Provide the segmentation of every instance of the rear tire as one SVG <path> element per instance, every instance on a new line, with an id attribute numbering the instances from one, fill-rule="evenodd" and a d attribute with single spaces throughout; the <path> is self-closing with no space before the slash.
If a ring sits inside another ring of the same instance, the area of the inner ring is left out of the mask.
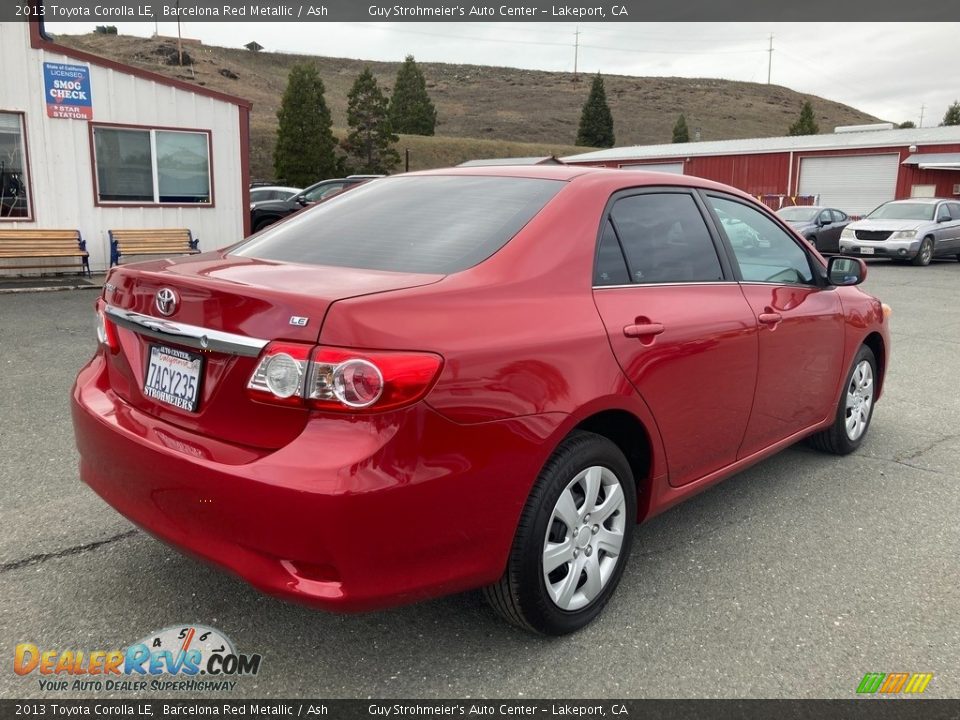
<path id="1" fill-rule="evenodd" d="M 871 349 L 863 344 L 855 357 L 846 379 L 846 383 L 837 408 L 834 422 L 831 427 L 810 437 L 807 442 L 817 450 L 838 455 L 845 455 L 853 452 L 860 446 L 868 431 L 872 416 L 876 391 L 877 369 L 876 359 Z"/>
<path id="2" fill-rule="evenodd" d="M 915 266 L 928 266 L 932 260 L 933 254 L 933 241 L 928 237 L 923 240 L 916 256 L 912 259 L 911 263 Z"/>
<path id="3" fill-rule="evenodd" d="M 253 228 L 253 232 L 258 232 L 271 225 L 277 222 L 279 218 L 272 217 L 268 218 L 264 218 L 260 220 L 255 224 Z"/>
<path id="4" fill-rule="evenodd" d="M 564 635 L 581 629 L 599 615 L 618 585 L 628 558 L 636 522 L 636 489 L 630 466 L 620 449 L 609 439 L 589 432 L 575 431 L 562 442 L 544 466 L 522 512 L 505 572 L 499 581 L 483 589 L 486 599 L 499 615 L 518 627 L 547 635 Z"/>

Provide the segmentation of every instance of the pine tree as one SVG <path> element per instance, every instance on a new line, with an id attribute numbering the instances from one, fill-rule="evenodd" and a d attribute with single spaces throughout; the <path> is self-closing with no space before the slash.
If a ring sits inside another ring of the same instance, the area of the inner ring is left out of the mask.
<path id="1" fill-rule="evenodd" d="M 800 115 L 795 123 L 790 126 L 788 134 L 791 136 L 808 135 L 814 135 L 819 133 L 819 127 L 815 121 L 813 109 L 810 101 L 805 101 L 801 109 Z"/>
<path id="2" fill-rule="evenodd" d="M 672 143 L 686 143 L 690 141 L 688 128 L 684 114 L 681 113 L 673 128 L 673 136 Z"/>
<path id="3" fill-rule="evenodd" d="M 392 129 L 388 109 L 388 102 L 369 68 L 367 66 L 356 80 L 348 95 L 347 119 L 351 131 L 342 144 L 357 172 L 362 173 L 386 173 L 398 164 L 400 160 L 399 155 L 392 145 L 399 139 Z"/>
<path id="4" fill-rule="evenodd" d="M 428 136 L 434 135 L 436 120 L 436 110 L 427 92 L 425 79 L 423 74 L 412 55 L 408 55 L 398 71 L 389 107 L 389 114 L 394 132 Z"/>
<path id="5" fill-rule="evenodd" d="M 331 131 L 331 116 L 324 97 L 324 85 L 314 65 L 294 65 L 291 70 L 280 108 L 277 113 L 279 125 L 274 156 L 274 167 L 277 179 L 295 185 L 303 187 L 336 174 L 337 165 L 334 151 L 336 140 Z"/>
<path id="6" fill-rule="evenodd" d="M 583 107 L 576 141 L 576 145 L 592 147 L 612 147 L 615 143 L 613 120 L 606 98 L 603 80 L 598 72 L 592 83 L 591 89 L 587 100 Z"/>
<path id="7" fill-rule="evenodd" d="M 960 125 L 960 101 L 955 101 L 947 110 L 943 119 L 942 125 L 947 126 L 955 126 Z"/>

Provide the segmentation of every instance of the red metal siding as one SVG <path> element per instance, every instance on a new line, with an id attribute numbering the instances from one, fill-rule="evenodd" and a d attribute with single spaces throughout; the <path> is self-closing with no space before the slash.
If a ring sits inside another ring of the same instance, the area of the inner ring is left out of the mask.
<path id="1" fill-rule="evenodd" d="M 692 157 L 686 165 L 686 174 L 693 175 L 730 185 L 755 196 L 770 194 L 785 194 L 789 169 L 789 153 L 770 153 L 770 154 Z"/>
<path id="2" fill-rule="evenodd" d="M 796 195 L 799 182 L 800 159 L 808 157 L 890 154 L 899 153 L 901 163 L 912 154 L 907 147 L 862 147 L 811 151 L 794 151 L 792 160 L 793 170 L 790 171 L 791 152 L 781 152 L 754 154 L 705 156 L 684 156 L 612 160 L 584 164 L 602 167 L 618 168 L 627 163 L 633 169 L 641 169 L 644 163 L 655 164 L 677 162 L 684 162 L 684 174 L 701 177 L 733 186 L 755 196 L 768 195 Z M 952 197 L 953 185 L 960 184 L 960 171 L 919 170 L 916 166 L 901 164 L 896 189 L 896 199 L 909 198 L 914 184 L 936 184 L 938 197 Z M 919 146 L 916 153 L 960 153 L 960 144 Z"/>

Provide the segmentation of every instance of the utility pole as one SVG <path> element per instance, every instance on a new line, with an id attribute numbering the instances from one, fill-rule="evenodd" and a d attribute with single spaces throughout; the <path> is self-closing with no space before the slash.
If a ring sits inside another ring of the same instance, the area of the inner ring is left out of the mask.
<path id="1" fill-rule="evenodd" d="M 772 64 L 773 40 L 774 35 L 771 33 L 769 37 L 768 60 L 768 73 L 767 84 L 770 85 L 771 84 Z"/>
<path id="2" fill-rule="evenodd" d="M 578 60 L 579 38 L 580 30 L 578 25 L 575 32 L 575 46 L 574 69 L 574 77 L 576 78 L 578 74 Z"/>
<path id="3" fill-rule="evenodd" d="M 178 53 L 178 64 L 181 68 L 183 64 L 183 59 L 182 42 L 180 22 L 179 4 L 180 0 L 177 0 L 176 4 L 177 14 L 177 33 L 178 41 L 177 45 Z"/>
<path id="4" fill-rule="evenodd" d="M 921 109 L 919 127 L 922 128 L 923 126 L 923 121 L 925 109 L 925 105 L 921 105 Z"/>

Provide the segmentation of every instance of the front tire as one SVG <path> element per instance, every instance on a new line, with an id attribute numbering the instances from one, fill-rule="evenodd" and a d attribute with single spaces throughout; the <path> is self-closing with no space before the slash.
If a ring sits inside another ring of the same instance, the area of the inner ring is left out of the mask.
<path id="1" fill-rule="evenodd" d="M 853 452 L 860 446 L 867 433 L 872 418 L 876 389 L 877 367 L 876 359 L 871 349 L 863 344 L 859 350 L 848 373 L 843 392 L 838 405 L 834 422 L 830 428 L 814 435 L 809 440 L 809 444 L 820 451 L 840 455 L 845 455 Z"/>
<path id="2" fill-rule="evenodd" d="M 928 266 L 932 260 L 933 254 L 933 244 L 931 238 L 928 237 L 923 240 L 917 254 L 911 262 L 915 266 Z"/>
<path id="3" fill-rule="evenodd" d="M 636 489 L 630 466 L 620 449 L 607 438 L 589 432 L 575 431 L 562 442 L 543 468 L 522 512 L 505 572 L 498 582 L 484 589 L 485 597 L 498 614 L 518 627 L 548 635 L 564 635 L 581 629 L 599 615 L 618 585 L 629 555 L 636 518 Z"/>

